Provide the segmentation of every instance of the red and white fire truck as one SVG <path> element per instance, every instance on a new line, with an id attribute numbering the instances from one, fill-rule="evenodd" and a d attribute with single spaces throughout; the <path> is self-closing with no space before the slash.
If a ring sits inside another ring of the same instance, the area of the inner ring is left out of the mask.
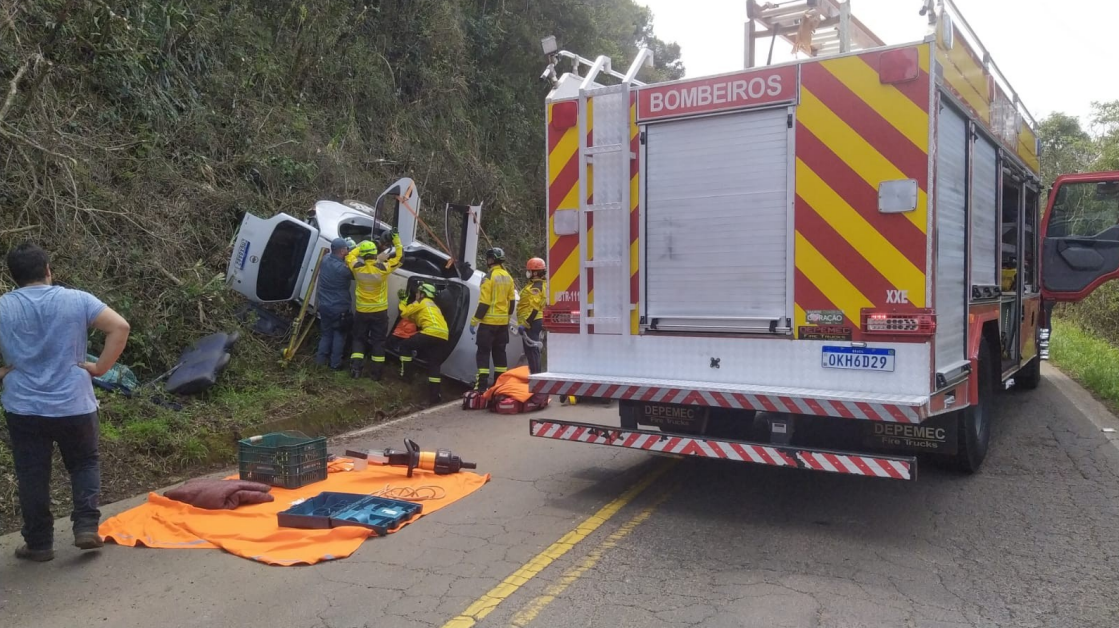
<path id="1" fill-rule="evenodd" d="M 926 3 L 930 34 L 921 42 L 887 47 L 851 15 L 847 1 L 748 2 L 747 69 L 732 74 L 647 85 L 635 78 L 650 54 L 643 49 L 627 72 L 614 71 L 608 58 L 585 59 L 544 41 L 553 88 L 546 101 L 549 296 L 547 370 L 530 380 L 535 392 L 619 401 L 621 426 L 532 419 L 532 436 L 676 454 L 886 478 L 915 479 L 919 453 L 974 472 L 986 458 L 996 391 L 1037 387 L 1048 341 L 1048 304 L 1081 299 L 1102 283 L 1119 275 L 1119 172 L 1058 178 L 1042 214 L 1036 124 L 962 16 L 946 1 Z M 780 35 L 811 55 L 792 63 L 752 68 L 755 39 L 768 45 Z"/>

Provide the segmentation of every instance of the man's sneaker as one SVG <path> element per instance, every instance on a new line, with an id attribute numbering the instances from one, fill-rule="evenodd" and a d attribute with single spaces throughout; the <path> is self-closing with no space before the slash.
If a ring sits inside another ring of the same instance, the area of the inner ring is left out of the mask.
<path id="1" fill-rule="evenodd" d="M 55 555 L 53 549 L 34 550 L 29 548 L 25 545 L 19 547 L 15 550 L 14 554 L 17 559 L 26 560 L 36 562 L 47 562 L 53 560 Z"/>
<path id="2" fill-rule="evenodd" d="M 102 538 L 95 532 L 77 532 L 74 536 L 74 546 L 84 550 L 97 549 L 103 547 L 104 543 Z"/>

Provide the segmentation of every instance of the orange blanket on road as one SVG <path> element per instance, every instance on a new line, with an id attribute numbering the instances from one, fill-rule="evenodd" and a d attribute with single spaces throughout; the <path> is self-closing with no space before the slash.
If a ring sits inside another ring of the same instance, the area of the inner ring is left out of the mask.
<path id="1" fill-rule="evenodd" d="M 407 478 L 404 467 L 372 466 L 360 471 L 330 473 L 326 480 L 293 490 L 273 488 L 274 502 L 243 506 L 233 510 L 204 510 L 150 492 L 146 503 L 111 518 L 102 524 L 99 531 L 102 536 L 120 545 L 186 549 L 222 549 L 235 555 L 273 565 L 288 566 L 344 558 L 352 554 L 367 537 L 375 535 L 372 530 L 354 526 L 320 529 L 280 528 L 276 514 L 291 507 L 293 501 L 314 496 L 324 491 L 364 494 L 378 493 L 388 485 L 394 488 L 403 487 L 437 486 L 446 492 L 441 498 L 422 501 L 423 513 L 406 522 L 402 526 L 441 509 L 479 489 L 489 480 L 489 476 L 466 472 L 441 476 L 417 469 L 412 478 Z"/>

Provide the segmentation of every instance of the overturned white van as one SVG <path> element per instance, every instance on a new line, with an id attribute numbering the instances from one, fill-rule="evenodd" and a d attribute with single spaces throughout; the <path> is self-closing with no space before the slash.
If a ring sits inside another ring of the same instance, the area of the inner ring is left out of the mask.
<path id="1" fill-rule="evenodd" d="M 414 182 L 406 177 L 397 181 L 382 193 L 372 206 L 354 201 L 317 201 L 307 221 L 282 213 L 268 219 L 246 214 L 237 234 L 227 272 L 227 281 L 231 288 L 257 303 L 309 300 L 308 307 L 313 309 L 315 300 L 312 279 L 315 268 L 322 256 L 329 253 L 330 241 L 337 237 L 388 242 L 388 232 L 396 228 L 404 245 L 403 265 L 390 276 L 389 294 L 390 330 L 395 327 L 398 317 L 396 292 L 401 288 L 413 289 L 420 281 L 436 285 L 436 299 L 449 325 L 452 351 L 443 364 L 442 372 L 445 377 L 472 384 L 477 370 L 475 340 L 469 329 L 471 317 L 477 306 L 484 272 L 472 268 L 477 255 L 481 206 L 447 204 L 444 211 L 444 243 L 450 251 L 442 251 L 416 238 L 421 199 Z M 508 347 L 508 358 L 510 366 L 524 364 L 523 346 L 515 337 Z"/>

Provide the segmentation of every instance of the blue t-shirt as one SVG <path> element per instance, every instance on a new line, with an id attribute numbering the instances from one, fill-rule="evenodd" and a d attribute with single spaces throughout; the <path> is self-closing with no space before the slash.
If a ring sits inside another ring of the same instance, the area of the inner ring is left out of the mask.
<path id="1" fill-rule="evenodd" d="M 49 417 L 64 417 L 93 413 L 98 407 L 90 374 L 80 366 L 86 361 L 89 328 L 94 320 L 107 306 L 98 299 L 85 292 L 53 286 L 31 286 L 18 289 L 0 297 L 0 347 L 5 365 L 15 367 L 3 378 L 0 402 L 8 413 Z"/>
<path id="2" fill-rule="evenodd" d="M 323 312 L 341 313 L 351 309 L 351 303 L 353 292 L 352 282 L 353 276 L 352 272 L 343 259 L 339 258 L 329 254 L 320 267 L 316 293 L 318 309 Z"/>

